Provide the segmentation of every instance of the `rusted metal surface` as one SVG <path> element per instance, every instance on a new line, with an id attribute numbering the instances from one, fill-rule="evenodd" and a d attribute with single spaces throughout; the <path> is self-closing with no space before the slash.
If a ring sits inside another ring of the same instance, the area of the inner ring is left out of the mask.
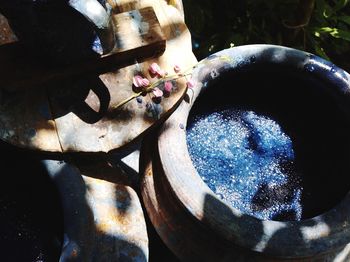
<path id="1" fill-rule="evenodd" d="M 161 104 L 156 106 L 161 111 L 153 116 L 149 116 L 147 112 L 147 105 L 155 106 L 152 102 L 150 94 L 142 98 L 141 103 L 134 99 L 123 107 L 117 110 L 112 107 L 133 94 L 132 87 L 132 79 L 139 66 L 134 65 L 109 73 L 94 78 L 92 77 L 83 81 L 77 81 L 76 87 L 69 83 L 68 85 L 57 85 L 49 90 L 52 108 L 59 138 L 63 152 L 106 152 L 123 146 L 132 141 L 154 124 L 161 118 L 163 118 L 171 112 L 183 95 L 185 84 L 183 79 L 178 81 L 177 90 L 173 92 L 169 98 L 163 99 Z M 139 65 L 144 75 L 149 74 L 146 65 Z M 74 100 L 67 104 L 67 103 L 71 97 Z"/>
<path id="2" fill-rule="evenodd" d="M 0 90 L 0 112 L 0 136 L 2 140 L 7 141 L 19 147 L 33 149 L 43 148 L 45 151 L 54 152 L 61 148 L 57 135 L 56 125 L 51 113 L 51 109 L 48 103 L 45 89 L 39 87 L 38 92 L 33 92 L 29 90 L 15 94 Z"/>
<path id="3" fill-rule="evenodd" d="M 14 42 L 17 41 L 17 37 L 14 34 L 9 26 L 6 18 L 1 14 L 0 15 L 0 45 L 1 45 Z"/>
<path id="4" fill-rule="evenodd" d="M 175 91 L 167 98 L 163 99 L 160 105 L 151 110 L 156 113 L 146 112 L 150 104 L 150 96 L 142 97 L 142 102 L 132 101 L 119 110 L 113 109 L 118 103 L 133 94 L 132 87 L 132 78 L 137 72 L 149 76 L 148 67 L 152 62 L 156 62 L 165 70 L 172 74 L 174 65 L 177 64 L 186 69 L 194 65 L 196 60 L 191 50 L 191 38 L 188 30 L 179 11 L 165 1 L 117 1 L 114 10 L 120 12 L 126 12 L 138 8 L 153 7 L 167 41 L 165 53 L 157 58 L 100 75 L 96 74 L 82 75 L 73 79 L 59 81 L 35 90 L 35 100 L 28 95 L 28 100 L 23 103 L 9 105 L 3 113 L 2 121 L 5 131 L 12 130 L 11 136 L 2 134 L 1 139 L 15 145 L 44 151 L 57 152 L 108 152 L 112 150 L 120 151 L 143 136 L 152 126 L 162 121 L 177 107 L 186 90 L 185 79 L 178 79 Z M 37 118 L 29 116 L 39 116 L 37 109 L 43 104 L 49 104 L 50 120 L 58 137 L 54 140 L 51 136 L 55 134 L 50 132 L 50 136 L 45 137 L 46 133 L 40 130 L 49 122 L 44 118 Z M 42 134 L 39 141 L 33 142 L 32 133 L 22 132 L 28 128 Z M 13 100 L 22 101 L 24 95 L 19 92 L 11 93 Z M 47 144 L 46 141 L 55 141 Z"/>
<path id="5" fill-rule="evenodd" d="M 284 222 L 274 221 L 263 221 L 251 216 L 244 214 L 221 201 L 207 186 L 199 176 L 192 163 L 186 145 L 186 131 L 187 118 L 193 104 L 201 89 L 209 86 L 208 82 L 231 70 L 243 70 L 255 63 L 268 60 L 270 63 L 303 69 L 305 65 L 309 65 L 313 61 L 308 54 L 291 49 L 272 46 L 254 45 L 256 46 L 240 47 L 225 51 L 210 57 L 199 65 L 192 76 L 197 85 L 187 93 L 188 99 L 184 100 L 178 108 L 163 125 L 158 136 L 145 138 L 141 153 L 140 171 L 143 175 L 142 188 L 142 195 L 145 206 L 155 228 L 164 241 L 175 254 L 184 261 L 311 261 L 348 261 L 350 257 L 349 243 L 350 239 L 350 212 L 349 205 L 350 197 L 349 192 L 340 203 L 331 210 L 316 217 L 299 221 Z M 334 87 L 333 92 L 347 96 L 350 85 L 349 76 L 346 72 L 341 73 L 335 78 L 326 79 L 327 74 L 331 74 L 330 66 L 321 62 L 320 66 L 312 72 L 325 81 L 331 81 Z"/>
<path id="6" fill-rule="evenodd" d="M 109 182 L 95 177 L 104 176 L 104 171 L 113 172 L 115 177 L 120 176 L 120 170 L 104 168 L 100 165 L 100 169 L 92 170 L 88 168 L 82 168 L 82 173 L 75 167 L 66 163 L 57 161 L 47 160 L 44 162 L 48 170 L 60 193 L 63 208 L 64 222 L 64 242 L 60 261 L 134 261 L 141 262 L 148 261 L 148 237 L 144 218 L 141 206 L 136 192 L 130 187 L 123 184 L 121 179 L 116 183 Z"/>
<path id="7" fill-rule="evenodd" d="M 147 6 L 152 6 L 155 4 L 151 2 L 153 1 L 149 1 L 129 0 L 109 0 L 108 2 L 112 7 L 115 10 L 117 10 L 117 12 L 121 12 L 121 10 L 131 10 L 141 8 Z M 184 17 L 184 12 L 182 0 L 162 0 L 158 1 L 163 7 L 164 3 L 172 7 L 175 7 L 180 14 L 182 18 L 183 21 Z"/>
<path id="8" fill-rule="evenodd" d="M 76 76 L 84 77 L 92 73 L 96 75 L 127 65 L 133 64 L 136 59 L 142 60 L 152 57 L 156 57 L 163 53 L 165 49 L 165 39 L 156 16 L 152 8 L 148 7 L 143 9 L 111 15 L 111 22 L 116 29 L 113 38 L 116 42 L 114 48 L 107 54 L 90 57 L 66 64 L 62 64 L 56 63 L 52 58 L 44 56 L 44 54 L 35 52 L 30 52 L 19 42 L 3 46 L 0 46 L 0 77 L 2 81 L 0 88 L 12 92 L 30 89 L 34 92 L 38 85 L 48 84 Z M 68 57 L 69 55 L 60 50 L 63 54 L 55 56 Z M 83 46 L 78 49 L 83 49 Z"/>
<path id="9" fill-rule="evenodd" d="M 89 22 L 93 24 L 97 34 L 100 40 L 103 53 L 108 53 L 112 51 L 115 46 L 115 36 L 113 23 L 111 21 L 110 17 L 110 13 L 108 9 L 106 10 L 105 5 L 100 2 L 96 0 L 77 0 L 73 1 L 69 1 L 69 5 L 82 14 Z"/>

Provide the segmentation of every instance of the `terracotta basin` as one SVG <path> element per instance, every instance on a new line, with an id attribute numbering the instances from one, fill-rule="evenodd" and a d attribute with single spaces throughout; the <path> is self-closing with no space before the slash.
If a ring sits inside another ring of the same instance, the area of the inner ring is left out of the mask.
<path id="1" fill-rule="evenodd" d="M 350 196 L 348 192 L 350 184 L 348 173 L 350 116 L 350 75 L 331 63 L 311 54 L 285 47 L 268 45 L 248 45 L 221 51 L 205 59 L 195 68 L 193 76 L 196 86 L 187 92 L 188 96 L 174 113 L 163 125 L 158 135 L 145 139 L 141 154 L 142 190 L 143 201 L 153 224 L 166 245 L 183 261 L 278 261 L 282 260 L 301 261 L 348 261 L 350 249 L 350 230 L 349 226 L 350 210 Z M 273 116 L 292 136 L 294 149 L 300 160 L 303 180 L 305 181 L 304 213 L 301 221 L 284 221 L 262 220 L 244 213 L 220 200 L 200 177 L 191 160 L 186 139 L 186 130 L 189 118 L 203 112 L 237 106 L 241 106 L 254 110 L 261 110 Z"/>

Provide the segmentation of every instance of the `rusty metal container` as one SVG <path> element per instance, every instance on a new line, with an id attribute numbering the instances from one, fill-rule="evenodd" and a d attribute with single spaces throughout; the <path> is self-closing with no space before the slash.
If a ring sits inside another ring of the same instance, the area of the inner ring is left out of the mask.
<path id="1" fill-rule="evenodd" d="M 193 89 L 188 90 L 187 96 L 177 110 L 163 125 L 158 134 L 145 139 L 141 153 L 140 172 L 143 173 L 142 190 L 143 201 L 152 222 L 160 236 L 170 249 L 183 261 L 350 261 L 350 197 L 349 193 L 350 183 L 348 175 L 349 167 L 350 95 L 350 75 L 331 63 L 311 54 L 285 47 L 266 45 L 251 45 L 224 50 L 201 61 L 195 69 L 192 77 L 196 85 Z M 248 106 L 257 105 L 281 116 L 280 120 L 301 139 L 295 146 L 296 153 L 304 153 L 305 173 L 303 177 L 307 182 L 308 191 L 305 198 L 305 211 L 301 221 L 285 221 L 263 220 L 244 213 L 222 201 L 203 181 L 194 166 L 190 157 L 186 140 L 186 130 L 189 114 L 195 114 L 202 109 L 233 105 Z M 312 138 L 312 132 L 317 138 L 307 152 L 307 141 Z M 244 81 L 235 81 L 244 75 Z"/>

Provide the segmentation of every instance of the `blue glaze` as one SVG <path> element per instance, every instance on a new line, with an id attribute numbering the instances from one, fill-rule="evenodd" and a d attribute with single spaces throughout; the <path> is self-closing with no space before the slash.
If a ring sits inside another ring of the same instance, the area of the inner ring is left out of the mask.
<path id="1" fill-rule="evenodd" d="M 338 90 L 344 93 L 348 93 L 350 88 L 349 83 L 349 78 L 345 71 L 339 68 L 329 61 L 323 59 L 317 56 L 313 55 L 309 56 L 309 61 L 306 65 L 305 63 L 304 69 L 309 72 L 312 72 L 319 77 L 324 80 L 330 83 Z"/>
<path id="2" fill-rule="evenodd" d="M 336 73 L 337 71 L 336 67 L 334 66 L 332 66 L 331 69 L 331 73 Z"/>
<path id="3" fill-rule="evenodd" d="M 187 129 L 187 142 L 191 158 L 199 174 L 209 187 L 225 202 L 247 214 L 266 220 L 270 219 L 285 220 L 300 220 L 302 215 L 301 194 L 303 189 L 300 185 L 299 177 L 294 170 L 294 154 L 291 139 L 284 133 L 276 122 L 264 116 L 258 115 L 251 111 L 224 110 L 197 117 Z"/>

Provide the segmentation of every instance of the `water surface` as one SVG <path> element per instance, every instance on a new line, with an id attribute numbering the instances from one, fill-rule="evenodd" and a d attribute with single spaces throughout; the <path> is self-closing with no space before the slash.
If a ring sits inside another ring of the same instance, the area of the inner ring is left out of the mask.
<path id="1" fill-rule="evenodd" d="M 188 130 L 187 139 L 190 155 L 199 174 L 211 189 L 224 201 L 243 212 L 264 220 L 271 219 L 277 219 L 300 220 L 302 216 L 302 208 L 301 199 L 302 187 L 299 182 L 300 178 L 294 167 L 294 153 L 291 139 L 285 133 L 275 121 L 265 116 L 259 115 L 251 111 L 227 110 L 215 112 L 195 118 Z"/>

